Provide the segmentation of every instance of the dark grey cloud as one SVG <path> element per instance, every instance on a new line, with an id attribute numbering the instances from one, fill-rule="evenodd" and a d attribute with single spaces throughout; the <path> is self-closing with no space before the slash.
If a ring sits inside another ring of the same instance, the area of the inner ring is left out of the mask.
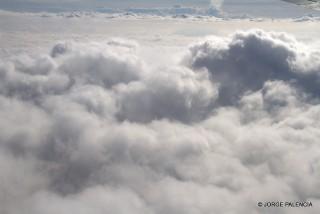
<path id="1" fill-rule="evenodd" d="M 49 53 L 38 56 L 15 56 L 1 61 L 0 68 L 1 83 L 0 96 L 0 214 L 21 214 L 81 213 L 85 214 L 126 213 L 174 214 L 179 213 L 261 213 L 261 209 L 256 206 L 257 201 L 312 201 L 315 207 L 306 209 L 304 213 L 317 213 L 319 204 L 320 173 L 319 144 L 319 103 L 317 93 L 307 86 L 311 85 L 317 90 L 318 61 L 319 52 L 316 48 L 301 43 L 289 35 L 254 30 L 246 32 L 239 32 L 227 38 L 206 39 L 186 50 L 185 58 L 179 63 L 170 62 L 161 66 L 141 54 L 139 44 L 123 40 L 114 40 L 103 43 L 58 43 Z M 292 213 L 292 209 L 274 209 L 271 213 Z M 227 105 L 222 105 L 222 100 L 228 100 Z"/>

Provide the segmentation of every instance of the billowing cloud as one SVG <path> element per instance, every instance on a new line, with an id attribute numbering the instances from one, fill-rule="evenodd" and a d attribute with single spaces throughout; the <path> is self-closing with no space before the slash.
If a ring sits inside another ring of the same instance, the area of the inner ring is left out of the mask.
<path id="1" fill-rule="evenodd" d="M 177 64 L 173 60 L 161 65 L 141 53 L 139 43 L 122 40 L 114 40 L 102 43 L 58 43 L 48 53 L 37 56 L 15 56 L 1 61 L 0 68 L 0 194 L 0 212 L 4 214 L 22 214 L 81 213 L 85 214 L 126 213 L 174 214 L 179 213 L 265 213 L 270 211 L 257 206 L 257 201 L 312 201 L 314 207 L 305 209 L 303 213 L 317 213 L 319 204 L 320 173 L 319 122 L 320 109 L 318 91 L 320 66 L 319 61 L 319 49 L 304 44 L 287 34 L 253 30 L 245 32 L 238 32 L 227 38 L 214 38 L 206 39 L 185 49 L 184 57 Z M 271 213 L 299 213 L 301 209 L 271 209 Z"/>
<path id="2" fill-rule="evenodd" d="M 212 81 L 220 85 L 220 101 L 224 104 L 233 103 L 246 92 L 260 90 L 267 81 L 277 80 L 290 81 L 312 94 L 317 95 L 319 88 L 320 55 L 319 50 L 313 50 L 299 43 L 292 37 L 282 33 L 267 33 L 255 30 L 255 31 L 240 32 L 225 40 L 220 41 L 216 39 L 206 41 L 192 47 L 190 56 L 187 60 L 195 68 L 206 68 L 211 75 Z"/>

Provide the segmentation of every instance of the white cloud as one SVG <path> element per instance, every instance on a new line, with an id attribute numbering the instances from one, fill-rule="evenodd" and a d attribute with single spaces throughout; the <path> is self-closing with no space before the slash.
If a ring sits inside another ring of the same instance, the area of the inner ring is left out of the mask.
<path id="1" fill-rule="evenodd" d="M 67 213 L 152 213 L 156 214 L 191 213 L 260 213 L 265 211 L 255 205 L 260 201 L 312 201 L 315 207 L 306 209 L 304 213 L 317 213 L 319 204 L 320 172 L 319 124 L 318 76 L 320 69 L 318 62 L 319 50 L 298 41 L 290 35 L 256 30 L 238 32 L 227 38 L 216 38 L 206 39 L 185 49 L 185 57 L 178 63 L 169 60 L 162 65 L 153 57 L 146 57 L 140 50 L 139 43 L 116 40 L 103 43 L 58 43 L 49 53 L 38 56 L 14 56 L 1 62 L 0 111 L 0 212 L 5 214 L 32 213 L 36 214 Z M 274 209 L 272 213 L 295 213 L 294 209 Z M 177 57 L 175 52 L 166 51 L 172 58 Z M 155 45 L 151 51 L 159 51 Z"/>

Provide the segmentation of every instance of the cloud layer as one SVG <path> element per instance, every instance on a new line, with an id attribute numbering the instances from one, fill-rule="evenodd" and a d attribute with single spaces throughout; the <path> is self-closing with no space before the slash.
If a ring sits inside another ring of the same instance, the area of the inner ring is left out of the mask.
<path id="1" fill-rule="evenodd" d="M 305 209 L 303 213 L 317 213 L 320 202 L 320 171 L 319 118 L 320 114 L 319 95 L 320 50 L 306 45 L 287 34 L 254 30 L 245 32 L 238 32 L 226 38 L 208 38 L 185 49 L 184 57 L 177 63 L 170 62 L 161 65 L 141 55 L 139 43 L 122 40 L 114 40 L 103 43 L 58 43 L 46 54 L 36 56 L 14 56 L 0 63 L 0 203 L 0 212 L 4 214 L 24 214 L 79 213 L 83 214 L 126 213 L 174 214 L 179 213 L 299 213 L 301 209 L 261 209 L 256 206 L 258 201 L 312 201 L 314 208 Z"/>

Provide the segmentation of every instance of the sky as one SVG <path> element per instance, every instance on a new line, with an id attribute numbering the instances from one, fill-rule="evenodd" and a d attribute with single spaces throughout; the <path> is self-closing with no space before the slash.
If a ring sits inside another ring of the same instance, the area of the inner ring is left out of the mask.
<path id="1" fill-rule="evenodd" d="M 225 10 L 227 12 L 234 14 L 242 14 L 246 13 L 255 15 L 270 16 L 273 14 L 276 16 L 289 16 L 300 15 L 304 13 L 313 13 L 314 11 L 305 9 L 279 0 L 210 0 L 137 0 L 123 0 L 119 1 L 107 0 L 64 0 L 59 2 L 51 0 L 0 0 L 0 8 L 15 11 L 52 11 L 50 12 L 77 10 L 95 10 L 103 8 L 123 9 L 126 8 L 145 8 L 172 7 L 178 5 L 185 7 L 198 7 L 202 8 L 215 7 Z"/>
<path id="2" fill-rule="evenodd" d="M 56 4 L 52 1 L 0 1 L 0 214 L 7 214 L 206 214 L 318 214 L 320 209 L 320 40 L 320 16 L 311 10 L 274 0 L 249 0 L 243 1 L 227 0 L 219 7 L 209 9 L 209 2 L 199 3 L 152 1 L 136 3 L 140 9 L 127 9 L 134 1 L 111 7 L 123 9 L 100 11 L 83 1 Z M 267 202 L 283 202 L 285 207 L 270 207 Z M 300 203 L 308 207 L 293 207 Z M 105 1 L 102 5 L 112 4 Z"/>
<path id="3" fill-rule="evenodd" d="M 13 8 L 29 9 L 34 8 L 51 8 L 68 9 L 72 7 L 78 9 L 93 9 L 96 7 L 108 7 L 115 8 L 138 7 L 166 7 L 176 5 L 196 6 L 203 7 L 208 6 L 211 2 L 208 0 L 202 0 L 198 1 L 192 0 L 161 0 L 163 1 L 157 0 L 123 0 L 119 1 L 105 0 L 65 0 L 57 2 L 58 1 L 48 0 L 41 1 L 37 0 L 12 0 L 14 1 L 6 0 L 1 0 L 0 6 L 14 9 Z"/>

